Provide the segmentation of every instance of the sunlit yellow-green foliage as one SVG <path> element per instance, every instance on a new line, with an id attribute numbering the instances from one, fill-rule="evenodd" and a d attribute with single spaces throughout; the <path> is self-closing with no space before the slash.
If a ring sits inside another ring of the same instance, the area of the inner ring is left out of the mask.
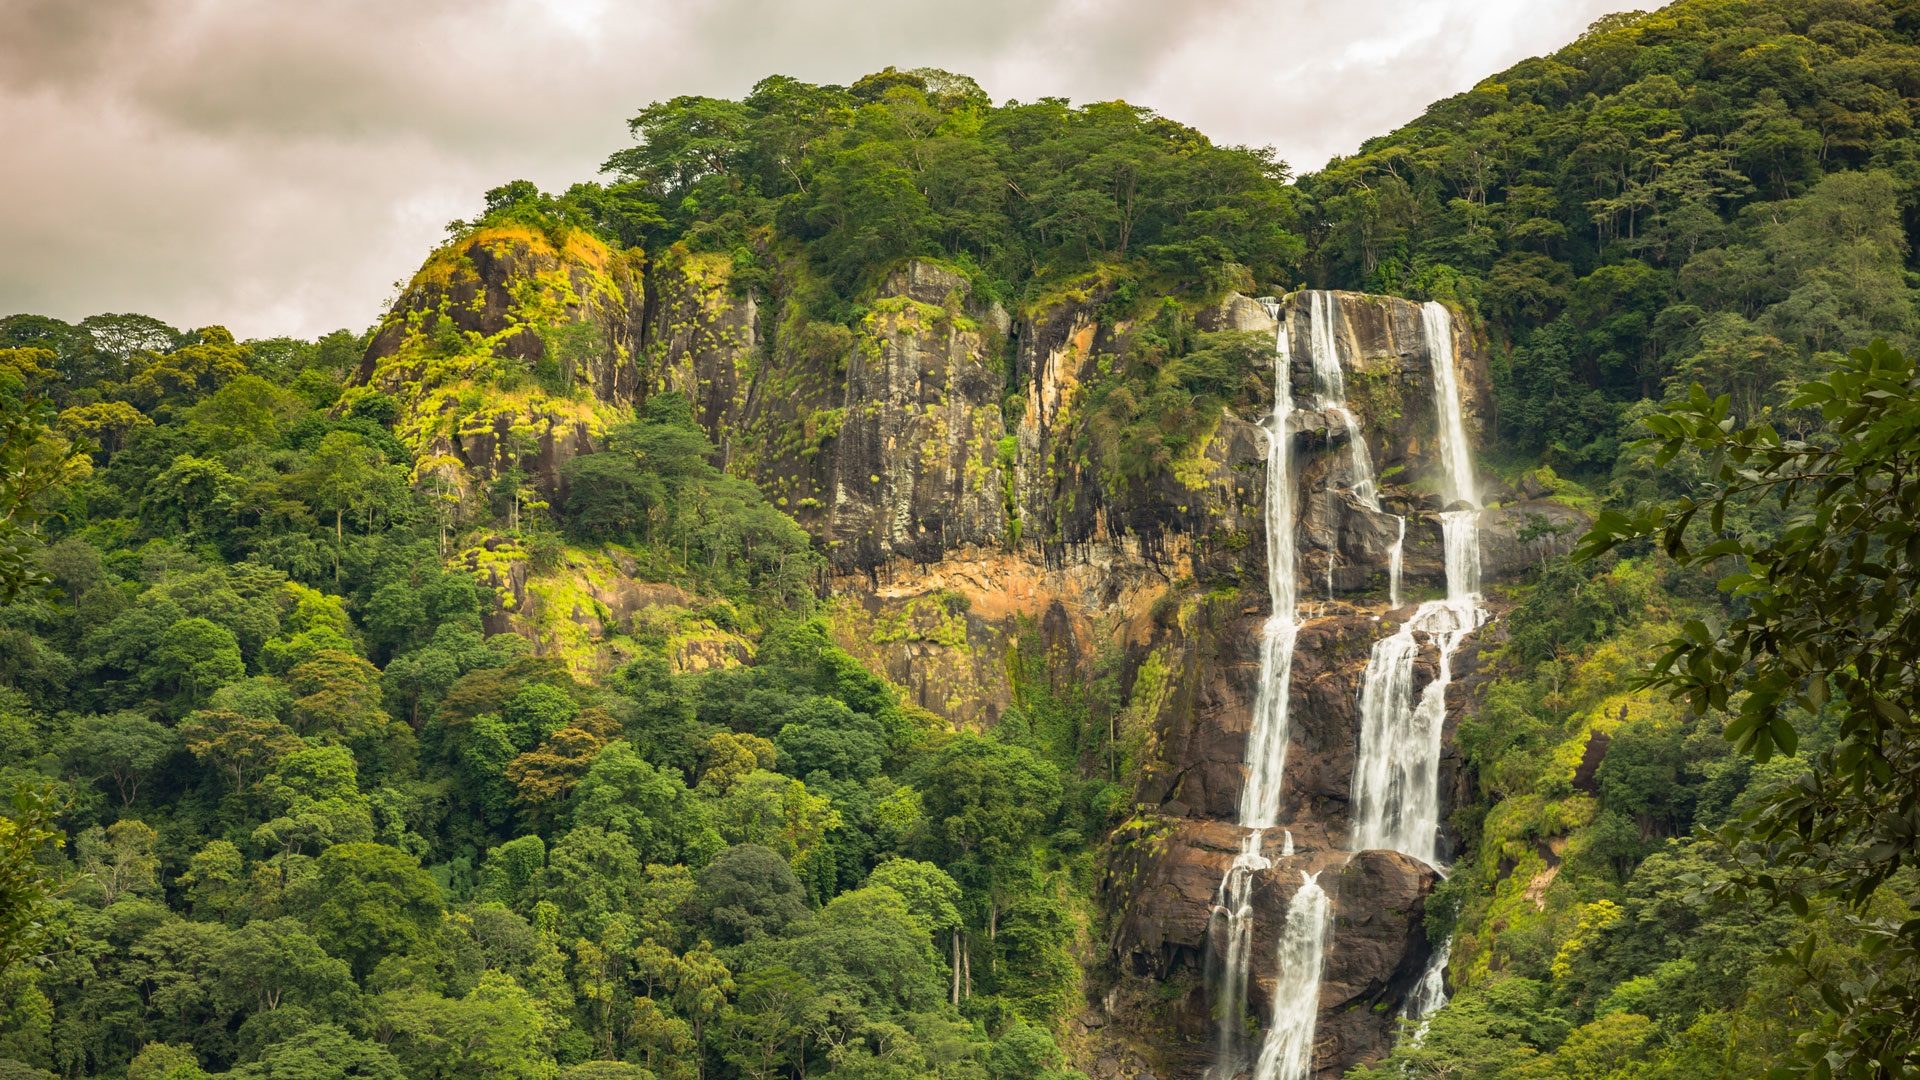
<path id="1" fill-rule="evenodd" d="M 518 455 L 554 439 L 595 439 L 621 417 L 623 402 L 607 382 L 624 369 L 630 386 L 637 379 L 631 323 L 639 309 L 639 250 L 615 251 L 584 229 L 562 228 L 556 236 L 524 224 L 485 225 L 437 250 L 414 277 L 376 334 L 374 364 L 366 382 L 403 402 L 393 430 L 422 462 L 453 452 L 484 470 L 502 469 Z"/>

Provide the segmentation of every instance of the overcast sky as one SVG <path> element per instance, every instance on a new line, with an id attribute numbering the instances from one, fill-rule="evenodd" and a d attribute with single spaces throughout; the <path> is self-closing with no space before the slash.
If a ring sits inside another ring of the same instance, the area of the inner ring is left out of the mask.
<path id="1" fill-rule="evenodd" d="M 770 72 L 841 85 L 886 66 L 935 66 L 973 75 L 996 100 L 1065 96 L 1077 102 L 1123 98 L 1199 128 L 1219 142 L 1272 146 L 1299 171 L 1308 171 L 1519 59 L 1556 49 L 1604 13 L 1652 5 L 1606 0 L 695 0 L 0 0 L 0 315 L 25 310 L 71 319 L 102 311 L 143 311 L 185 328 L 220 322 L 245 338 L 368 326 L 453 219 L 473 214 L 485 188 L 519 177 L 553 190 L 592 176 L 607 153 L 626 143 L 625 120 L 650 101 L 687 93 L 737 96 Z"/>

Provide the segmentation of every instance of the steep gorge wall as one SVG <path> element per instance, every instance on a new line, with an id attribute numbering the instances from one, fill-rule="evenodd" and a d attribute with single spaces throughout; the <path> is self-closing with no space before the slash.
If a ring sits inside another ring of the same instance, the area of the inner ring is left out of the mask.
<path id="1" fill-rule="evenodd" d="M 725 259 L 672 251 L 644 266 L 609 261 L 590 247 L 493 236 L 414 283 L 370 349 L 362 378 L 407 403 L 406 422 L 477 474 L 502 467 L 510 428 L 530 417 L 543 423 L 524 466 L 551 486 L 566 455 L 589 450 L 606 418 L 665 388 L 685 393 L 728 469 L 750 478 L 817 537 L 828 557 L 834 629 L 844 645 L 903 687 L 911 700 L 958 723 L 994 724 L 1010 704 L 1009 659 L 1022 642 L 1044 649 L 1059 680 L 1089 680 L 1096 655 L 1116 661 L 1121 700 L 1113 729 L 1138 780 L 1136 813 L 1115 835 L 1105 887 L 1107 971 L 1079 1025 L 1086 1068 L 1096 1076 L 1198 1076 L 1205 1066 L 1212 1019 L 1202 983 L 1213 894 L 1239 843 L 1234 827 L 1264 617 L 1265 439 L 1258 410 L 1225 410 L 1199 445 L 1148 492 L 1111 493 L 1075 449 L 1087 396 L 1139 330 L 1104 313 L 1098 287 L 1017 318 L 975 297 L 965 277 L 933 263 L 911 261 L 884 279 L 852 327 L 809 320 L 792 299 L 732 289 Z M 1316 1067 L 1324 1077 L 1385 1051 L 1399 1006 L 1427 963 L 1423 905 L 1434 871 L 1397 853 L 1342 851 L 1358 736 L 1357 687 L 1371 644 L 1392 627 L 1385 582 L 1393 513 L 1408 517 L 1405 568 L 1409 604 L 1443 588 L 1432 377 L 1417 305 L 1394 298 L 1336 295 L 1350 398 L 1382 479 L 1381 512 L 1361 504 L 1332 477 L 1347 434 L 1341 424 L 1308 413 L 1296 433 L 1302 594 L 1319 604 L 1303 626 L 1293 679 L 1293 732 L 1282 815 L 1299 853 L 1257 888 L 1253 1004 L 1264 1013 L 1277 929 L 1302 870 L 1324 870 L 1336 921 L 1327 952 Z M 607 651 L 641 618 L 671 609 L 684 624 L 691 598 L 629 596 L 603 567 L 586 587 L 549 591 L 578 647 Z M 1565 519 L 1565 507 L 1496 491 L 1480 521 L 1490 582 L 1540 554 L 1519 536 L 1530 515 Z M 449 360 L 446 319 L 470 351 L 534 363 L 557 354 L 567 365 L 559 382 L 479 395 L 481 360 Z M 1454 345 L 1469 423 L 1477 430 L 1491 413 L 1484 350 L 1464 331 Z M 1201 328 L 1275 335 L 1275 318 L 1250 297 L 1232 295 L 1194 317 Z M 684 666 L 733 661 L 748 645 L 694 628 Z M 1299 296 L 1280 303 L 1279 316 L 1304 340 Z M 522 569 L 503 572 L 516 596 L 538 593 Z M 1456 659 L 1457 678 L 1470 683 L 1473 646 Z M 1448 757 L 1442 783 L 1459 788 L 1458 760 Z M 1468 694 L 1451 695 L 1449 733 Z M 1299 351 L 1292 382 L 1310 384 Z"/>

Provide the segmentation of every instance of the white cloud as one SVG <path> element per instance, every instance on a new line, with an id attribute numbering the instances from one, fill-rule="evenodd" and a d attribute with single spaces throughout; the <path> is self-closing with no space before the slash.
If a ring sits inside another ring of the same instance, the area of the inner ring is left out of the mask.
<path id="1" fill-rule="evenodd" d="M 335 0 L 326 3 L 262 4 L 241 0 L 0 0 L 0 125 L 9 149 L 0 188 L 0 314 L 24 309 L 73 319 L 99 311 L 145 311 L 184 327 L 219 322 L 252 337 L 365 326 L 454 218 L 473 212 L 484 188 L 520 176 L 554 188 L 588 176 L 625 140 L 624 121 L 648 101 L 684 93 L 737 95 L 770 72 L 841 84 L 887 65 L 941 67 L 974 75 L 995 98 L 1127 99 L 1199 128 L 1222 142 L 1273 146 L 1298 169 L 1311 169 L 1514 61 L 1558 47 L 1621 0 L 980 0 L 973 3 L 746 0 L 622 3 L 611 0 Z"/>

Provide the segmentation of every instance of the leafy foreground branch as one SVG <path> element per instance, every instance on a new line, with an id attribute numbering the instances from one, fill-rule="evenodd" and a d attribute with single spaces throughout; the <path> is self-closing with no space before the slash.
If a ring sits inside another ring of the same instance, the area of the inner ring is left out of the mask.
<path id="1" fill-rule="evenodd" d="M 1804 440 L 1784 437 L 1770 425 L 1735 426 L 1729 397 L 1710 398 L 1697 385 L 1687 400 L 1647 419 L 1660 466 L 1691 452 L 1710 462 L 1710 479 L 1699 495 L 1634 513 L 1602 513 L 1577 554 L 1589 559 L 1632 541 L 1655 540 L 1682 566 L 1730 567 L 1718 584 L 1734 601 L 1734 615 L 1718 631 L 1689 620 L 1645 680 L 1700 712 L 1727 715 L 1726 738 L 1761 761 L 1804 749 L 1805 770 L 1717 832 L 1737 871 L 1708 890 L 1785 904 L 1805 922 L 1850 935 L 1874 964 L 1867 973 L 1842 974 L 1819 958 L 1819 932 L 1812 930 L 1781 959 L 1801 967 L 1831 1011 L 1799 1039 L 1796 1060 L 1773 1071 L 1778 1076 L 1900 1077 L 1920 1071 L 1920 894 L 1911 864 L 1920 827 L 1920 730 L 1914 718 L 1920 669 L 1920 617 L 1914 587 L 1920 542 L 1920 380 L 1914 360 L 1879 340 L 1842 361 L 1823 379 L 1801 384 L 1789 408 L 1819 410 L 1825 429 Z M 1729 512 L 1772 499 L 1788 517 L 1774 535 L 1743 535 L 1727 527 Z"/>

